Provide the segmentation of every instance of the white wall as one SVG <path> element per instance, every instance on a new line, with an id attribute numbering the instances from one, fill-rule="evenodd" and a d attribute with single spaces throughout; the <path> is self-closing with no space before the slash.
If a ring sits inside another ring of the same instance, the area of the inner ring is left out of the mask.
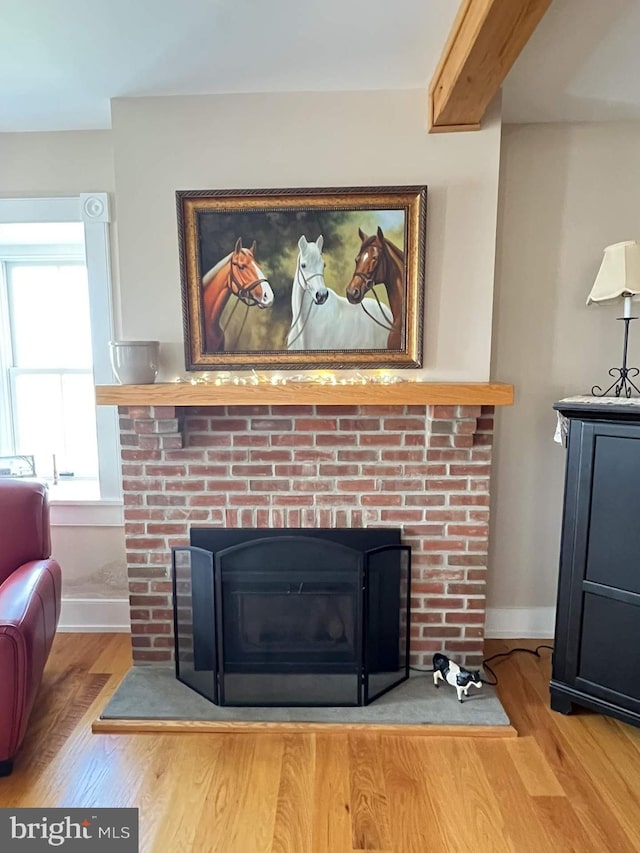
<path id="1" fill-rule="evenodd" d="M 68 196 L 91 191 L 112 191 L 114 187 L 113 162 L 110 131 L 79 131 L 75 132 L 35 133 L 0 133 L 0 197 Z"/>
<path id="2" fill-rule="evenodd" d="M 162 341 L 164 377 L 171 378 L 184 372 L 175 195 L 177 189 L 193 189 L 428 184 L 425 368 L 430 377 L 455 380 L 487 380 L 490 368 L 491 324 L 500 137 L 499 104 L 495 106 L 480 133 L 428 135 L 426 129 L 426 94 L 422 91 L 390 91 L 382 92 L 277 94 L 117 99 L 111 103 L 118 217 L 122 336 Z"/>
<path id="3" fill-rule="evenodd" d="M 489 607 L 547 608 L 537 614 L 549 624 L 556 593 L 565 451 L 552 441 L 556 418 L 551 404 L 564 396 L 590 392 L 592 384 L 607 383 L 607 369 L 620 363 L 623 325 L 614 320 L 620 313 L 614 306 L 585 306 L 606 245 L 640 236 L 640 123 L 614 124 L 554 124 L 504 127 L 503 134 L 495 293 L 493 377 L 516 385 L 516 406 L 498 411 L 492 503 L 492 542 L 489 577 Z M 630 362 L 640 366 L 640 323 L 632 331 Z M 534 614 L 523 612 L 519 618 L 537 619 Z"/>
<path id="4" fill-rule="evenodd" d="M 79 132 L 0 134 L 0 197 L 23 197 L 68 196 L 89 191 L 113 191 L 115 185 L 110 131 L 83 131 Z M 63 573 L 63 594 L 65 598 L 89 599 L 122 598 L 127 596 L 127 586 L 123 527 L 52 526 L 52 552 L 61 564 Z M 72 518 L 73 510 L 69 507 L 66 518 Z"/>
<path id="5" fill-rule="evenodd" d="M 124 530 L 122 526 L 83 526 L 63 525 L 52 527 L 52 553 L 63 568 L 63 592 L 66 597 L 112 599 L 127 598 L 128 588 L 124 550 Z"/>

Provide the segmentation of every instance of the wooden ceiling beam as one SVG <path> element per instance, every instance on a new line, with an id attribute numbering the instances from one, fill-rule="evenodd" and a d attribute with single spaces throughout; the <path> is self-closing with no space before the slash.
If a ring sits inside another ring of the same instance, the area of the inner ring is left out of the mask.
<path id="1" fill-rule="evenodd" d="M 510 69 L 553 0 L 463 0 L 429 89 L 429 132 L 444 132 L 479 129 L 481 120 L 490 102 L 498 91 Z"/>

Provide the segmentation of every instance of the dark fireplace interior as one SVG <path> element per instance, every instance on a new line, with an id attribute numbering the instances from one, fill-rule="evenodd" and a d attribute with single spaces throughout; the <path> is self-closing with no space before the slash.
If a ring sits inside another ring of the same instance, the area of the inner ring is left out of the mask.
<path id="1" fill-rule="evenodd" d="M 176 677 L 218 705 L 280 706 L 357 705 L 367 704 L 408 677 L 410 549 L 400 543 L 400 530 L 381 529 L 246 529 L 192 528 L 190 535 L 191 547 L 173 549 Z"/>

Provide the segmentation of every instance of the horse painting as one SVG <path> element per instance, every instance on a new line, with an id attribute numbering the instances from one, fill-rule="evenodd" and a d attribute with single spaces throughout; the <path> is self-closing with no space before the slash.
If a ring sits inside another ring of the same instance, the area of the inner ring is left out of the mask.
<path id="1" fill-rule="evenodd" d="M 326 286 L 324 275 L 325 262 L 322 256 L 323 236 L 319 236 L 316 242 L 309 242 L 303 234 L 298 241 L 299 250 L 291 295 L 292 323 L 287 338 L 288 350 L 386 349 L 388 332 L 392 325 L 392 317 L 388 307 L 371 299 L 367 299 L 369 313 L 355 309 L 345 297 L 340 296 Z"/>
<path id="2" fill-rule="evenodd" d="M 384 236 L 382 229 L 378 227 L 376 236 L 368 236 L 359 228 L 361 246 L 355 261 L 355 270 L 346 290 L 346 297 L 351 304 L 363 304 L 363 299 L 368 291 L 373 289 L 376 284 L 383 284 L 386 289 L 393 319 L 386 342 L 387 349 L 398 350 L 402 345 L 402 331 L 404 292 L 404 253 Z"/>
<path id="3" fill-rule="evenodd" d="M 221 325 L 221 317 L 229 299 L 232 295 L 237 298 L 231 314 L 241 301 L 247 308 L 237 339 L 241 335 L 249 308 L 255 306 L 262 309 L 270 307 L 274 300 L 273 290 L 255 260 L 255 240 L 250 248 L 243 248 L 241 238 L 238 238 L 233 251 L 221 260 L 202 277 L 202 290 L 205 348 L 206 352 L 221 352 L 226 350 L 225 333 Z"/>

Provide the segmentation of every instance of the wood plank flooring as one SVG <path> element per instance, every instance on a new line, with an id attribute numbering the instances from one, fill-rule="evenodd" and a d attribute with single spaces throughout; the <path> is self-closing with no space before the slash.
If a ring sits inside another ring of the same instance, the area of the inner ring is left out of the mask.
<path id="1" fill-rule="evenodd" d="M 508 851 L 512 853 L 630 853 L 640 850 L 640 730 L 585 711 L 566 718 L 548 709 L 549 652 L 543 651 L 543 661 L 521 654 L 498 664 L 499 690 L 505 708 L 521 737 L 513 739 L 467 738 L 426 738 L 375 733 L 287 734 L 92 734 L 90 726 L 130 665 L 127 635 L 62 634 L 56 639 L 42 690 L 12 777 L 0 780 L 0 806 L 132 806 L 140 809 L 141 850 L 156 853 L 413 853 Z M 507 642 L 493 641 L 487 643 L 487 655 L 508 649 Z M 509 643 L 535 647 L 533 640 Z"/>

